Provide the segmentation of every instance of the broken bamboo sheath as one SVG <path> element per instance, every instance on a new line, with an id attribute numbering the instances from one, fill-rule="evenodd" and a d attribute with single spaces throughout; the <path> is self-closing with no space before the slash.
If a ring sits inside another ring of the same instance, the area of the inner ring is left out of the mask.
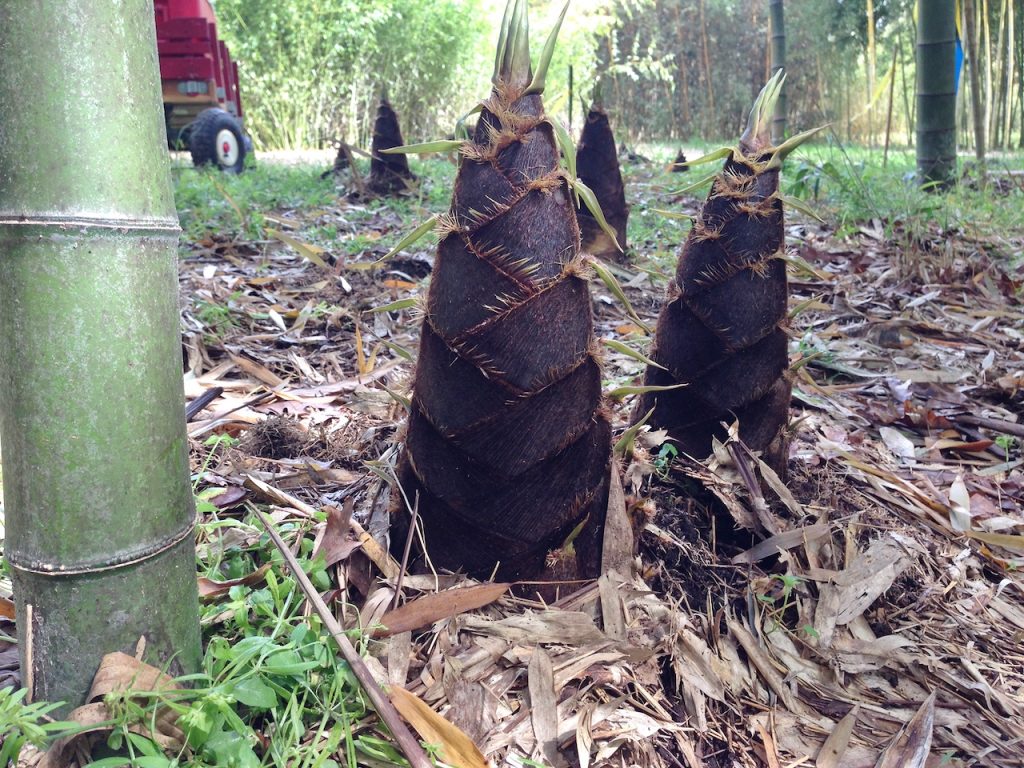
<path id="1" fill-rule="evenodd" d="M 81 704 L 103 654 L 119 650 L 132 653 L 141 635 L 146 637 L 146 660 L 174 674 L 197 672 L 201 655 L 193 539 L 194 519 L 185 433 L 177 280 L 177 226 L 161 101 L 152 4 L 146 0 L 100 3 L 83 0 L 10 0 L 0 5 L 0 337 L 0 420 L 7 515 L 5 553 L 13 576 L 24 678 L 34 699 Z"/>

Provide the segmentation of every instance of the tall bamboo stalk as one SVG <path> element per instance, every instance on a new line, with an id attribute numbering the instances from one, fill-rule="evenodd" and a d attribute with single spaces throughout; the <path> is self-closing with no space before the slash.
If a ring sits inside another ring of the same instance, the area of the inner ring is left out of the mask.
<path id="1" fill-rule="evenodd" d="M 1011 147 L 1011 138 L 1013 103 L 1014 94 L 1013 83 L 1015 71 L 1015 33 L 1014 28 L 1015 24 L 1014 5 L 1013 0 L 1008 0 L 1006 10 L 1006 23 L 1007 27 L 1006 44 L 1006 64 L 1004 77 L 1005 87 L 1004 94 L 1002 142 L 1001 146 Z"/>
<path id="2" fill-rule="evenodd" d="M 902 35 L 899 36 L 898 41 L 899 58 L 901 74 L 901 87 L 904 104 L 906 125 L 906 132 L 908 145 L 912 147 L 914 143 L 913 132 L 913 115 L 909 93 L 908 82 L 902 42 Z"/>
<path id="3" fill-rule="evenodd" d="M 1002 139 L 1001 132 L 1003 124 L 1002 115 L 1002 110 L 1005 104 L 1006 47 L 1004 43 L 1007 15 L 1007 0 L 1002 0 L 1000 8 L 1000 17 L 995 44 L 996 48 L 995 71 L 999 79 L 998 85 L 999 93 L 993 95 L 993 101 L 990 107 L 992 114 L 992 122 L 990 126 L 990 145 L 995 148 L 1002 147 Z"/>
<path id="4" fill-rule="evenodd" d="M 707 119 L 714 120 L 716 114 L 711 65 L 709 53 L 708 39 L 705 12 L 705 0 L 699 0 L 699 14 L 701 30 L 703 73 L 707 91 L 708 103 L 703 112 L 704 123 L 705 127 L 704 134 L 707 135 Z"/>
<path id="5" fill-rule="evenodd" d="M 893 57 L 889 75 L 890 79 L 887 108 L 887 113 L 883 159 L 883 166 L 887 166 L 887 161 L 891 137 L 894 106 L 894 97 L 896 77 L 897 50 L 894 46 L 893 53 Z"/>
<path id="6" fill-rule="evenodd" d="M 679 132 L 680 137 L 687 136 L 692 132 L 691 121 L 689 87 L 688 81 L 689 71 L 686 65 L 684 52 L 687 50 L 686 27 L 682 22 L 681 17 L 680 3 L 674 3 L 674 7 L 678 49 L 677 64 L 678 77 L 681 88 L 681 95 L 682 101 L 681 105 L 683 129 Z"/>
<path id="7" fill-rule="evenodd" d="M 965 0 L 964 11 L 968 74 L 971 93 L 971 106 L 973 122 L 976 158 L 980 164 L 984 164 L 986 153 L 986 138 L 984 128 L 984 109 L 982 104 L 980 63 L 978 53 L 978 33 L 976 0 Z M 984 178 L 984 170 L 981 177 Z"/>
<path id="8" fill-rule="evenodd" d="M 989 4 L 988 0 L 981 0 L 981 43 L 985 56 L 985 62 L 984 73 L 985 77 L 984 90 L 985 96 L 984 111 L 984 126 L 987 143 L 991 147 L 991 134 L 992 108 L 994 99 L 993 80 L 993 67 Z"/>
<path id="9" fill-rule="evenodd" d="M 147 659 L 176 673 L 195 672 L 200 652 L 193 532 L 194 520 L 184 423 L 177 276 L 178 227 L 170 178 L 157 65 L 152 3 L 145 0 L 99 3 L 88 0 L 8 0 L 0 5 L 0 364 L 0 437 L 3 447 L 6 510 L 6 556 L 14 582 L 23 673 L 33 698 L 77 704 L 83 699 L 103 653 L 133 650 L 144 635 Z"/>
<path id="10" fill-rule="evenodd" d="M 1024 149 L 1024 24 L 1018 24 L 1017 47 L 1017 56 L 1018 66 L 1021 70 L 1018 74 L 1018 115 L 1020 119 L 1020 130 L 1018 148 Z M 1021 8 L 1024 9 L 1024 3 Z"/>
<path id="11" fill-rule="evenodd" d="M 866 26 L 867 34 L 866 57 L 867 79 L 867 113 L 869 140 L 869 145 L 873 147 L 875 143 L 874 104 L 874 96 L 876 80 L 876 59 L 875 22 L 874 4 L 873 0 L 866 0 Z"/>
<path id="12" fill-rule="evenodd" d="M 941 186 L 947 185 L 953 180 L 956 168 L 955 19 L 954 4 L 946 0 L 919 0 L 917 32 L 917 102 L 918 106 L 917 141 L 917 166 L 921 183 L 935 183 Z"/>
<path id="13" fill-rule="evenodd" d="M 783 0 L 769 0 L 769 16 L 771 32 L 770 57 L 771 61 L 770 66 L 772 75 L 786 67 L 786 43 Z M 776 144 L 782 143 L 785 135 L 786 125 L 787 99 L 784 85 L 775 107 L 773 118 L 771 134 L 772 141 Z"/>

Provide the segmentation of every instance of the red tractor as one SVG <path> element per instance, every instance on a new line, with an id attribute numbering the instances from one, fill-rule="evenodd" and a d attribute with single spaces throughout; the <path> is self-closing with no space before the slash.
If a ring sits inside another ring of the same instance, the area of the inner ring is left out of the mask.
<path id="1" fill-rule="evenodd" d="M 159 61 L 165 118 L 169 147 L 178 149 L 189 148 L 195 166 L 213 164 L 226 171 L 238 173 L 244 169 L 245 156 L 251 151 L 251 142 L 243 129 L 243 111 L 238 82 L 238 70 L 224 42 L 218 39 L 215 14 L 208 0 L 154 0 Z"/>

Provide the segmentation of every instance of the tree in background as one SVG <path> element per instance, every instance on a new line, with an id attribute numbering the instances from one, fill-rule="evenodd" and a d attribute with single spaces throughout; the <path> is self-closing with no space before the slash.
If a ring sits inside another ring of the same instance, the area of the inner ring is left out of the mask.
<path id="1" fill-rule="evenodd" d="M 489 76 L 480 63 L 488 58 L 488 20 L 500 16 L 502 0 L 279 0 L 216 0 L 224 36 L 238 52 L 249 112 L 248 123 L 263 148 L 326 146 L 338 138 L 365 147 L 370 138 L 376 94 L 385 85 L 411 139 L 450 133 L 463 103 L 458 94 L 483 86 Z M 616 117 L 617 139 L 628 144 L 647 139 L 718 138 L 735 135 L 743 126 L 749 103 L 772 70 L 769 15 L 780 3 L 763 0 L 700 0 L 669 2 L 650 0 L 592 0 L 572 5 L 548 77 L 548 109 L 565 119 L 568 112 L 568 69 L 573 66 L 577 82 L 606 81 L 605 106 Z M 916 113 L 913 46 L 904 44 L 915 37 L 914 0 L 802 0 L 785 7 L 787 70 L 786 118 L 790 122 L 813 124 L 831 122 L 853 142 L 875 143 L 889 119 L 873 119 L 892 92 L 894 142 L 912 141 Z M 978 0 L 978 62 L 982 64 L 987 146 L 1009 146 L 1021 117 L 1021 10 L 1024 0 Z M 547 23 L 562 9 L 558 0 L 537 0 L 537 16 Z M 887 63 L 875 74 L 875 61 Z"/>
<path id="2" fill-rule="evenodd" d="M 956 22 L 954 4 L 949 0 L 920 0 L 918 12 L 917 59 L 917 100 L 918 104 L 917 143 L 917 163 L 920 180 L 923 184 L 947 185 L 954 180 L 956 171 L 956 101 L 955 56 Z"/>
<path id="3" fill-rule="evenodd" d="M 216 0 L 221 32 L 239 64 L 248 128 L 258 146 L 269 148 L 292 148 L 329 146 L 334 138 L 365 146 L 371 135 L 377 96 L 385 86 L 397 110 L 406 117 L 406 131 L 415 136 L 450 130 L 457 119 L 469 63 L 478 40 L 484 36 L 485 15 L 478 0 Z"/>
<path id="4" fill-rule="evenodd" d="M 971 106 L 975 143 L 975 153 L 980 164 L 985 162 L 986 148 L 985 122 L 981 87 L 982 75 L 978 53 L 980 48 L 978 17 L 978 0 L 965 0 L 963 12 L 964 12 L 967 56 L 967 69 L 970 85 Z"/>

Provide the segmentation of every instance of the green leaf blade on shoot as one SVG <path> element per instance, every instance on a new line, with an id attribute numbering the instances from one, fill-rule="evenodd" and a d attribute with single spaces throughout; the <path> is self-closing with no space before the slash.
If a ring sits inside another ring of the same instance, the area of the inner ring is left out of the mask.
<path id="1" fill-rule="evenodd" d="M 554 118 L 548 117 L 547 121 L 552 127 L 557 142 L 564 157 L 567 172 L 576 200 L 577 208 L 579 205 L 579 195 L 572 182 L 577 179 L 576 171 L 577 163 L 576 146 L 564 125 L 558 120 Z"/>
<path id="2" fill-rule="evenodd" d="M 674 194 L 679 195 L 686 194 L 691 192 L 714 180 L 718 174 L 716 172 L 686 186 L 676 191 Z"/>
<path id="3" fill-rule="evenodd" d="M 825 222 L 818 214 L 803 201 L 795 197 L 783 195 L 781 198 L 784 206 L 792 208 L 804 214 L 820 223 L 824 224 Z"/>
<path id="4" fill-rule="evenodd" d="M 589 262 L 598 276 L 608 289 L 623 306 L 630 319 L 650 337 L 652 330 L 637 314 L 625 294 L 621 286 L 608 268 L 595 257 L 591 257 Z"/>
<path id="5" fill-rule="evenodd" d="M 817 128 L 809 130 L 788 139 L 781 145 L 773 150 L 767 166 L 769 170 L 781 167 L 786 157 L 807 141 L 820 132 L 830 128 L 832 124 L 827 124 Z"/>
<path id="6" fill-rule="evenodd" d="M 506 49 L 508 45 L 509 31 L 514 5 L 513 0 L 508 0 L 501 24 L 500 29 L 494 68 L 492 79 L 492 84 L 496 86 L 499 84 Z"/>
<path id="7" fill-rule="evenodd" d="M 633 455 L 635 442 L 636 438 L 640 431 L 647 423 L 656 410 L 653 406 L 638 422 L 629 427 L 615 444 L 613 448 L 613 454 L 627 459 Z"/>
<path id="8" fill-rule="evenodd" d="M 624 250 L 618 241 L 617 233 L 609 224 L 606 219 L 594 192 L 584 183 L 578 179 L 572 182 L 586 206 L 591 213 L 602 230 L 611 238 L 619 252 L 623 254 Z"/>
<path id="9" fill-rule="evenodd" d="M 690 386 L 684 383 L 682 384 L 658 386 L 652 385 L 630 385 L 619 387 L 607 393 L 608 397 L 615 399 L 623 398 L 627 396 L 634 395 L 675 390 Z"/>
<path id="10" fill-rule="evenodd" d="M 622 342 L 610 339 L 601 339 L 600 342 L 611 349 L 646 365 L 664 370 L 668 370 L 667 369 L 646 355 Z"/>
<path id="11" fill-rule="evenodd" d="M 461 150 L 465 143 L 463 140 L 438 140 L 436 141 L 407 145 L 380 150 L 381 154 L 419 154 L 446 153 Z"/>
<path id="12" fill-rule="evenodd" d="M 438 215 L 434 215 L 422 223 L 406 236 L 390 251 L 377 261 L 383 261 L 393 257 L 403 250 L 414 244 L 420 240 L 433 230 L 438 221 Z"/>
<path id="13" fill-rule="evenodd" d="M 721 147 L 721 148 L 702 156 L 694 160 L 688 160 L 687 163 L 691 168 L 695 166 L 706 164 L 727 158 L 736 151 L 733 147 Z"/>
<path id="14" fill-rule="evenodd" d="M 543 93 L 547 74 L 561 27 L 569 6 L 569 0 L 567 0 L 556 22 L 547 39 L 532 80 L 523 95 Z"/>

